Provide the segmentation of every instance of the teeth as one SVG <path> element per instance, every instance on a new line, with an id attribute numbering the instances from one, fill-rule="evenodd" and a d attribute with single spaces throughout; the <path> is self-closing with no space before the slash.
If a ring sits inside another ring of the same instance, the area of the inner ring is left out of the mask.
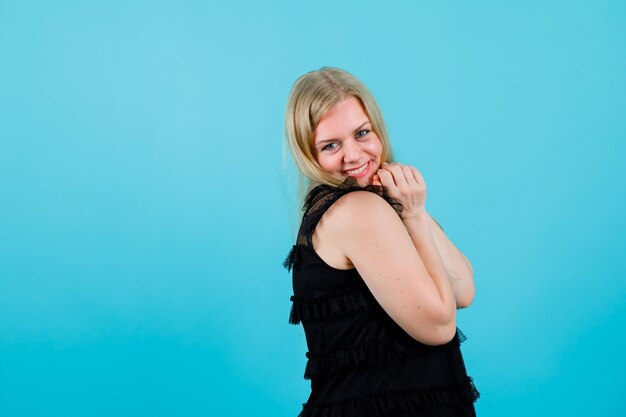
<path id="1" fill-rule="evenodd" d="M 348 174 L 353 175 L 358 174 L 364 171 L 366 168 L 368 164 L 366 163 L 361 167 L 355 170 L 349 171 L 347 171 Z"/>

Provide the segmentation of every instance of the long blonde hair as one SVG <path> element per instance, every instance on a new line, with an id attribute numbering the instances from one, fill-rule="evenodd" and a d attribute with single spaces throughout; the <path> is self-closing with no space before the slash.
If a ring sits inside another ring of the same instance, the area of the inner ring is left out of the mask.
<path id="1" fill-rule="evenodd" d="M 335 104 L 348 98 L 353 97 L 357 98 L 372 125 L 372 129 L 380 139 L 382 146 L 381 162 L 393 162 L 393 155 L 382 113 L 375 99 L 367 87 L 353 75 L 344 70 L 334 67 L 325 66 L 317 70 L 308 72 L 298 78 L 293 85 L 290 92 L 285 112 L 284 126 L 285 141 L 300 173 L 298 180 L 298 206 L 301 208 L 307 193 L 314 187 L 321 184 L 337 186 L 341 181 L 327 173 L 318 163 L 314 154 L 313 133 L 325 113 Z M 283 159 L 285 155 L 285 146 L 283 152 Z"/>

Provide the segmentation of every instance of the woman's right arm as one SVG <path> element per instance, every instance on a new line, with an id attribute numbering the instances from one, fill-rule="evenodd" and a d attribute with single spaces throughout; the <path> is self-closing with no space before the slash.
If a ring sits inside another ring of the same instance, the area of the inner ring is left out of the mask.
<path id="1" fill-rule="evenodd" d="M 392 207 L 381 197 L 369 191 L 353 191 L 341 197 L 333 214 L 331 233 L 345 256 L 349 258 L 378 302 L 391 318 L 413 338 L 425 344 L 432 345 L 445 344 L 453 338 L 456 331 L 456 305 L 453 290 L 446 274 L 445 267 L 437 250 L 429 229 L 428 219 L 417 218 L 413 220 L 411 235 Z"/>

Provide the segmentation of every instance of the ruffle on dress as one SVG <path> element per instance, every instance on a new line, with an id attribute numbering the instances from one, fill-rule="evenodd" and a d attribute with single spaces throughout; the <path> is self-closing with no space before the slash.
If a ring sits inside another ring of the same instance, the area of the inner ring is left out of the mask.
<path id="1" fill-rule="evenodd" d="M 321 320 L 333 317 L 339 317 L 349 313 L 361 310 L 369 310 L 375 308 L 380 308 L 372 294 L 367 291 L 360 290 L 317 298 L 291 296 L 292 305 L 289 317 L 289 324 L 300 324 L 302 320 Z"/>
<path id="2" fill-rule="evenodd" d="M 451 341 L 443 345 L 433 346 L 423 344 L 411 339 L 410 343 L 403 342 L 395 337 L 388 340 L 377 341 L 351 348 L 329 352 L 307 352 L 306 357 L 308 358 L 303 378 L 310 380 L 322 376 L 328 376 L 337 372 L 373 365 L 379 365 L 401 360 L 411 360 L 435 352 L 452 349 L 457 349 L 467 338 L 457 326 L 457 331 Z"/>
<path id="3" fill-rule="evenodd" d="M 425 389 L 419 389 L 403 391 L 389 391 L 376 395 L 369 395 L 322 405 L 310 406 L 304 403 L 303 408 L 297 417 L 333 417 L 337 416 L 348 417 L 378 417 L 394 415 L 400 415 L 404 413 L 426 410 L 435 406 L 463 407 L 476 401 L 480 396 L 473 382 L 473 378 L 468 376 L 459 384 L 447 386 L 436 386 Z"/>
<path id="4" fill-rule="evenodd" d="M 294 264 L 297 260 L 296 258 L 298 254 L 298 251 L 299 245 L 295 244 L 296 245 L 293 245 L 288 254 L 282 263 L 283 267 L 289 271 L 291 270 Z"/>

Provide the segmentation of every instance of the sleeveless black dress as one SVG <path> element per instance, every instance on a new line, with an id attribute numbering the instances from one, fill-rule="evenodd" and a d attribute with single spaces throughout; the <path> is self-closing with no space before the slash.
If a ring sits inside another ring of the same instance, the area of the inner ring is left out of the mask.
<path id="1" fill-rule="evenodd" d="M 480 395 L 467 373 L 459 344 L 466 339 L 458 327 L 454 338 L 446 345 L 430 346 L 416 341 L 391 319 L 374 298 L 356 269 L 342 270 L 334 268 L 324 262 L 313 249 L 311 237 L 322 215 L 339 198 L 350 191 L 365 190 L 374 192 L 386 200 L 399 215 L 402 209 L 401 204 L 386 194 L 386 188 L 372 185 L 360 186 L 351 176 L 339 186 L 320 185 L 309 191 L 303 208 L 304 214 L 297 241 L 282 264 L 288 271 L 293 268 L 293 288 L 292 305 L 289 322 L 303 325 L 308 349 L 304 378 L 311 380 L 311 392 L 308 399 L 298 417 L 369 417 L 438 416 L 475 416 L 474 403 Z"/>

